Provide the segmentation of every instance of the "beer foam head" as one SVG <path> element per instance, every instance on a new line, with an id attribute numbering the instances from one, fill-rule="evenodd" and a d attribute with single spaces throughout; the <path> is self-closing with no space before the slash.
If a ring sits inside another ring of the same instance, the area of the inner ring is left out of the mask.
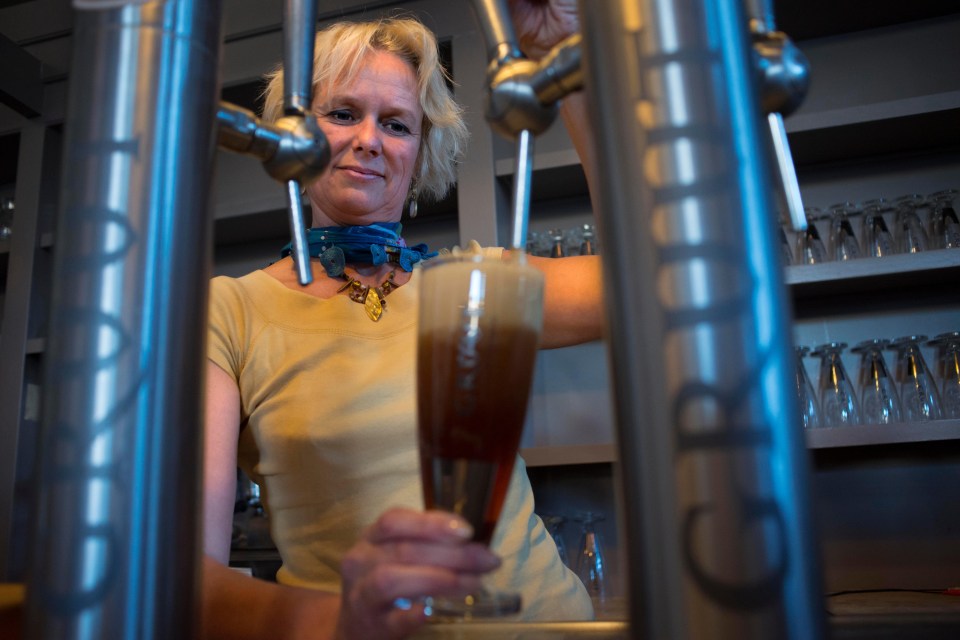
<path id="1" fill-rule="evenodd" d="M 525 328 L 539 333 L 542 326 L 543 304 L 543 273 L 530 266 L 513 260 L 485 257 L 476 254 L 446 255 L 424 264 L 420 289 L 420 304 L 419 327 L 421 333 L 439 330 L 455 330 L 463 326 L 465 319 L 474 318 L 492 326 Z"/>

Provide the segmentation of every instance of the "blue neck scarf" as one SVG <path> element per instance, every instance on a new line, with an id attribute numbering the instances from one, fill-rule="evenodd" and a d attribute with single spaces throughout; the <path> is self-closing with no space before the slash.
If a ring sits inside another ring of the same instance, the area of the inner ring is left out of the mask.
<path id="1" fill-rule="evenodd" d="M 362 263 L 377 266 L 389 262 L 397 264 L 405 271 L 412 271 L 414 264 L 438 256 L 438 252 L 430 252 L 428 246 L 422 243 L 409 248 L 400 235 L 402 228 L 402 223 L 380 223 L 364 226 L 336 226 L 307 229 L 308 250 L 310 257 L 318 257 L 328 276 L 341 277 L 346 263 Z M 288 243 L 281 251 L 281 258 L 292 254 L 292 243 Z"/>

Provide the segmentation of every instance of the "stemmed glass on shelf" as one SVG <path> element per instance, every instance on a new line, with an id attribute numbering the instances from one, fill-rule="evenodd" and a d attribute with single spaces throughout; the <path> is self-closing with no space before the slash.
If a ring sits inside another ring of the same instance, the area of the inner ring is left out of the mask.
<path id="1" fill-rule="evenodd" d="M 816 207 L 808 207 L 804 209 L 807 221 L 807 229 L 797 234 L 796 264 L 819 264 L 829 260 L 829 255 L 822 239 L 817 225 L 822 222 L 825 216 L 822 210 Z"/>
<path id="2" fill-rule="evenodd" d="M 885 216 L 895 213 L 896 208 L 891 202 L 883 198 L 876 198 L 862 203 L 861 208 L 863 212 L 862 230 L 863 254 L 869 257 L 885 257 L 896 253 L 896 242 L 894 236 L 888 228 Z"/>
<path id="3" fill-rule="evenodd" d="M 959 192 L 955 189 L 946 189 L 930 194 L 929 199 L 933 205 L 930 227 L 931 228 L 930 239 L 933 248 L 960 248 L 960 220 L 953 203 Z"/>
<path id="4" fill-rule="evenodd" d="M 604 516 L 591 512 L 584 512 L 574 519 L 581 524 L 581 536 L 576 565 L 576 572 L 594 601 L 602 601 L 606 596 L 606 572 L 601 541 L 596 529 L 596 523 L 604 520 Z"/>
<path id="5" fill-rule="evenodd" d="M 927 337 L 922 335 L 912 335 L 896 338 L 890 344 L 890 348 L 897 351 L 896 377 L 900 387 L 901 404 L 905 422 L 920 422 L 940 419 L 942 415 L 941 403 L 935 383 L 921 351 L 920 343 L 927 341 Z"/>
<path id="6" fill-rule="evenodd" d="M 860 342 L 850 351 L 861 355 L 858 378 L 858 382 L 861 392 L 860 399 L 861 417 L 863 424 L 887 424 L 900 422 L 902 418 L 900 402 L 895 383 L 887 368 L 882 351 L 889 346 L 889 340 L 881 339 L 872 339 Z"/>
<path id="7" fill-rule="evenodd" d="M 929 203 L 921 194 L 908 194 L 895 199 L 896 211 L 896 233 L 898 253 L 916 253 L 928 250 L 930 246 L 929 239 L 920 215 L 929 207 Z"/>
<path id="8" fill-rule="evenodd" d="M 940 396 L 942 403 L 943 418 L 954 419 L 960 418 L 960 331 L 954 331 L 938 335 L 927 344 L 936 347 L 937 351 L 935 371 L 942 383 Z"/>
<path id="9" fill-rule="evenodd" d="M 805 429 L 821 427 L 820 412 L 814 390 L 804 364 L 804 357 L 810 352 L 810 348 L 806 346 L 795 346 L 796 356 L 796 381 L 802 425 Z"/>
<path id="10" fill-rule="evenodd" d="M 821 414 L 823 426 L 832 427 L 855 425 L 860 423 L 860 410 L 855 391 L 840 356 L 848 344 L 840 342 L 831 342 L 816 347 L 810 354 L 821 359 L 818 384 Z"/>
<path id="11" fill-rule="evenodd" d="M 832 258 L 836 261 L 844 261 L 859 258 L 862 253 L 852 225 L 851 218 L 860 214 L 861 210 L 854 204 L 850 202 L 842 202 L 830 206 L 830 242 Z"/>

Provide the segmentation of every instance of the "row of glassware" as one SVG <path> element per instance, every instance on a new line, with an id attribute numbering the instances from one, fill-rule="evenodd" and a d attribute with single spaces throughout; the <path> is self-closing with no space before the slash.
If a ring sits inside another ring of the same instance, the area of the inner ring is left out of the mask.
<path id="1" fill-rule="evenodd" d="M 806 207 L 807 228 L 805 232 L 793 232 L 788 223 L 780 227 L 781 250 L 786 264 L 814 264 L 831 261 L 842 261 L 867 257 L 882 257 L 895 254 L 914 253 L 935 249 L 960 248 L 960 223 L 954 204 L 959 192 L 955 189 L 947 189 L 927 195 L 909 194 L 892 199 L 878 198 L 859 203 L 841 202 L 825 208 Z M 788 236 L 794 236 L 793 244 Z"/>
<path id="2" fill-rule="evenodd" d="M 596 237 L 594 224 L 583 224 L 578 226 L 569 228 L 556 228 L 545 231 L 532 231 L 528 232 L 527 249 L 527 254 L 544 257 L 558 257 L 599 254 L 599 250 Z"/>
<path id="3" fill-rule="evenodd" d="M 872 339 L 859 342 L 850 351 L 859 356 L 859 369 L 856 384 L 847 374 L 841 355 L 848 348 L 846 343 L 831 342 L 811 348 L 804 346 L 796 346 L 796 381 L 804 428 L 819 428 L 862 424 L 872 425 L 960 418 L 960 330 L 937 335 L 932 341 L 922 335 L 903 336 L 892 340 Z M 819 358 L 819 376 L 816 392 L 807 373 L 803 358 L 808 356 Z M 921 345 L 935 347 L 935 365 L 931 371 L 924 358 Z M 895 351 L 895 369 L 890 374 L 884 355 L 887 350 Z"/>

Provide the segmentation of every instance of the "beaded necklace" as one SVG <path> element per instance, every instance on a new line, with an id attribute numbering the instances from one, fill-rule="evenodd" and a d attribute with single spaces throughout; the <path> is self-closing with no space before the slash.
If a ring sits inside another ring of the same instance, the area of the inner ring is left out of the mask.
<path id="1" fill-rule="evenodd" d="M 338 289 L 337 293 L 347 292 L 350 300 L 364 305 L 364 309 L 370 319 L 374 322 L 378 321 L 386 307 L 386 296 L 400 286 L 393 280 L 397 271 L 393 270 L 379 286 L 366 285 L 344 273 L 339 276 L 345 280 L 345 284 Z"/>
<path id="2" fill-rule="evenodd" d="M 388 262 L 396 264 L 405 271 L 410 272 L 415 264 L 436 256 L 438 252 L 430 252 L 428 246 L 422 243 L 409 248 L 400 235 L 402 223 L 380 223 L 365 226 L 323 227 L 306 230 L 310 257 L 317 257 L 329 277 L 343 279 L 346 283 L 338 289 L 337 293 L 347 292 L 350 300 L 362 304 L 369 318 L 377 323 L 386 307 L 386 296 L 400 285 L 394 281 L 396 270 L 391 271 L 379 286 L 366 285 L 345 273 L 346 262 L 371 264 L 376 267 Z M 288 243 L 281 251 L 281 258 L 292 254 L 292 243 Z"/>

